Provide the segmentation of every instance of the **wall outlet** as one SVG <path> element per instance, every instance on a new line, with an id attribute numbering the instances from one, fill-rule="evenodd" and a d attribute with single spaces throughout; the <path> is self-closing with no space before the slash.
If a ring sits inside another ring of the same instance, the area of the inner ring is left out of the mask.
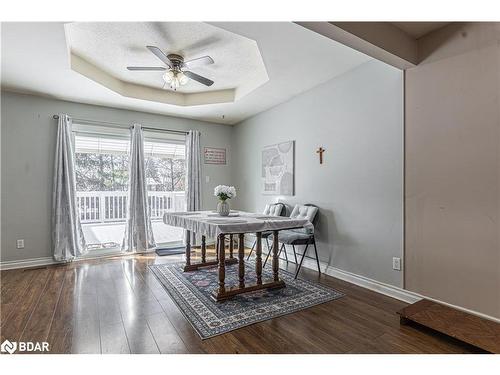
<path id="1" fill-rule="evenodd" d="M 23 249 L 25 247 L 24 243 L 24 239 L 18 239 L 16 243 L 17 250 L 18 249 Z"/>
<path id="2" fill-rule="evenodd" d="M 208 183 L 210 182 L 210 176 L 206 175 L 205 179 L 207 184 Z"/>
<path id="3" fill-rule="evenodd" d="M 401 269 L 401 258 L 397 257 L 393 257 L 392 262 L 392 264 L 393 270 L 397 270 L 400 271 Z"/>

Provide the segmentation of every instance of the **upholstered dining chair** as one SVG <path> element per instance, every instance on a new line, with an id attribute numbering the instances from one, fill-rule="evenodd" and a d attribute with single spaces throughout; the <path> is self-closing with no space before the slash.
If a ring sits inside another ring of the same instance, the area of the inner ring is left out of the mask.
<path id="1" fill-rule="evenodd" d="M 271 204 L 267 204 L 263 212 L 263 215 L 268 216 L 282 216 L 285 210 L 285 206 L 283 203 L 279 202 L 277 203 Z M 271 248 L 269 244 L 268 238 L 272 235 L 272 232 L 263 232 L 261 237 L 265 239 L 268 250 Z M 251 255 L 254 250 L 256 243 L 256 239 L 253 244 L 250 252 L 247 257 L 247 261 L 249 259 Z"/>
<path id="2" fill-rule="evenodd" d="M 286 249 L 286 245 L 291 245 L 295 259 L 295 263 L 298 264 L 295 275 L 296 280 L 310 244 L 314 246 L 315 255 L 319 273 L 321 273 L 318 254 L 315 240 L 314 229 L 300 228 L 298 229 L 283 230 L 278 233 L 278 241 L 281 245 L 278 255 L 278 258 L 284 249 L 285 259 L 288 263 L 288 259 Z M 312 204 L 306 204 L 302 205 L 296 204 L 290 215 L 290 218 L 308 219 L 312 223 L 314 228 L 317 225 L 319 208 Z M 297 245 L 306 245 L 299 264 L 297 261 L 297 255 L 295 247 Z M 272 250 L 270 248 L 263 266 L 265 266 Z"/>

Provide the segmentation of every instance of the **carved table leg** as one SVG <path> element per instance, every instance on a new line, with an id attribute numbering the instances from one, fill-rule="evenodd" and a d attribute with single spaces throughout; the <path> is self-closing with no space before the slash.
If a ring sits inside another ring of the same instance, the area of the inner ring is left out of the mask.
<path id="1" fill-rule="evenodd" d="M 231 259 L 235 258 L 233 256 L 234 249 L 233 234 L 230 234 L 229 237 L 229 258 Z"/>
<path id="2" fill-rule="evenodd" d="M 215 246 L 216 261 L 218 262 L 219 258 L 219 237 L 217 236 L 215 240 L 216 241 Z"/>
<path id="3" fill-rule="evenodd" d="M 244 234 L 240 232 L 239 237 L 238 249 L 239 267 L 239 287 L 242 288 L 245 286 L 245 282 L 244 277 L 245 273 L 244 254 Z"/>
<path id="4" fill-rule="evenodd" d="M 186 266 L 190 266 L 191 262 L 190 260 L 191 250 L 191 246 L 190 242 L 191 236 L 191 232 L 188 230 L 186 230 L 186 243 L 185 252 L 186 262 Z"/>
<path id="5" fill-rule="evenodd" d="M 256 275 L 257 279 L 256 281 L 258 285 L 262 284 L 262 234 L 263 233 L 260 232 L 256 233 L 256 242 L 257 240 L 256 247 Z"/>
<path id="6" fill-rule="evenodd" d="M 202 263 L 205 263 L 206 261 L 206 238 L 203 234 L 201 241 L 201 259 Z"/>
<path id="7" fill-rule="evenodd" d="M 272 250 L 273 256 L 272 261 L 273 279 L 276 283 L 277 282 L 279 281 L 279 277 L 278 272 L 279 268 L 278 247 L 279 247 L 278 236 L 278 231 L 274 231 L 273 234 L 273 241 Z"/>
<path id="8" fill-rule="evenodd" d="M 219 285 L 218 294 L 224 294 L 225 292 L 225 238 L 224 234 L 220 234 L 218 239 L 219 247 Z"/>

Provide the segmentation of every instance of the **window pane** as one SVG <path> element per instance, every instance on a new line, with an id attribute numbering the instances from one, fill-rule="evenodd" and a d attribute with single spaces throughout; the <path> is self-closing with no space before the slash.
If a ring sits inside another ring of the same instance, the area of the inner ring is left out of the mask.
<path id="1" fill-rule="evenodd" d="M 162 219 L 165 212 L 180 211 L 185 211 L 186 207 L 185 192 L 185 145 L 183 144 L 165 142 L 164 140 L 158 141 L 147 140 L 145 143 L 145 170 L 148 194 L 148 201 L 153 228 L 153 232 L 157 244 L 163 244 L 181 241 L 183 232 L 181 228 L 171 227 L 164 224 Z"/>
<path id="2" fill-rule="evenodd" d="M 80 218 L 85 239 L 89 250 L 98 250 L 108 248 L 119 248 L 123 239 L 125 226 L 129 160 L 128 154 L 129 146 L 129 138 L 100 135 L 84 135 L 76 134 L 74 138 L 75 142 L 75 162 L 77 197 Z"/>

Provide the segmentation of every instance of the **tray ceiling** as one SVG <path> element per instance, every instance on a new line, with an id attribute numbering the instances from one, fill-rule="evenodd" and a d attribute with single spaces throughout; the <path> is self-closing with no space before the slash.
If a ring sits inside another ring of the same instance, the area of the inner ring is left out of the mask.
<path id="1" fill-rule="evenodd" d="M 109 79 L 100 84 L 86 75 L 96 74 L 95 64 L 84 59 L 79 59 L 85 75 L 72 70 L 65 28 L 72 24 L 56 22 L 2 23 L 1 42 L 1 89 L 51 97 L 64 100 L 189 118 L 227 124 L 234 124 L 275 106 L 336 77 L 370 60 L 370 57 L 295 24 L 287 22 L 257 22 L 209 23 L 216 31 L 210 39 L 207 34 L 195 44 L 174 47 L 190 56 L 210 54 L 218 47 L 225 57 L 235 53 L 242 59 L 245 54 L 228 50 L 229 40 L 237 39 L 234 34 L 257 46 L 269 80 L 245 94 L 244 86 L 249 77 L 244 78 L 236 90 L 234 101 L 201 105 L 173 105 L 145 95 L 141 98 L 125 96 L 108 86 L 121 86 L 134 85 L 147 94 L 152 90 L 161 90 L 156 87 L 147 86 L 155 82 L 135 82 L 133 77 L 125 81 L 113 75 L 115 70 L 119 70 L 113 56 L 107 55 L 112 62 L 110 68 L 98 67 Z M 121 29 L 124 34 L 120 42 L 127 46 L 127 39 L 134 40 L 133 54 L 134 61 L 119 57 L 127 65 L 137 64 L 147 58 L 148 51 L 143 49 L 146 45 L 154 43 L 166 50 L 172 41 L 165 35 L 161 38 L 153 31 L 148 32 L 160 39 L 136 40 L 133 33 L 143 26 L 133 23 Z M 170 24 L 161 23 L 148 26 L 155 30 L 167 30 Z M 219 64 L 225 64 L 225 60 L 214 56 L 214 75 Z M 195 92 L 195 88 L 190 86 L 194 97 L 217 91 Z M 230 33 L 226 45 L 219 30 Z M 195 23 L 190 26 L 191 31 L 203 26 Z M 101 30 L 116 26 L 104 23 Z M 224 92 L 225 86 L 218 82 L 220 91 Z M 209 76 L 208 68 L 203 72 L 209 78 L 218 78 Z M 104 43 L 100 39 L 91 43 Z M 100 38 L 107 38 L 104 31 Z M 89 45 L 89 50 L 97 47 Z"/>
<path id="2" fill-rule="evenodd" d="M 65 25 L 67 45 L 69 49 L 72 69 L 122 95 L 176 105 L 195 105 L 232 102 L 239 99 L 268 81 L 268 76 L 256 42 L 248 38 L 205 23 L 181 22 L 164 23 L 150 22 L 114 22 L 110 23 L 94 22 L 70 23 Z M 147 49 L 146 45 L 157 46 L 166 54 L 174 53 L 183 56 L 185 61 L 208 55 L 214 59 L 215 64 L 196 67 L 189 70 L 215 81 L 209 88 L 193 80 L 173 91 L 168 86 L 164 89 L 163 72 L 150 71 L 146 72 L 126 70 L 126 66 L 157 66 L 164 67 L 163 63 Z"/>

